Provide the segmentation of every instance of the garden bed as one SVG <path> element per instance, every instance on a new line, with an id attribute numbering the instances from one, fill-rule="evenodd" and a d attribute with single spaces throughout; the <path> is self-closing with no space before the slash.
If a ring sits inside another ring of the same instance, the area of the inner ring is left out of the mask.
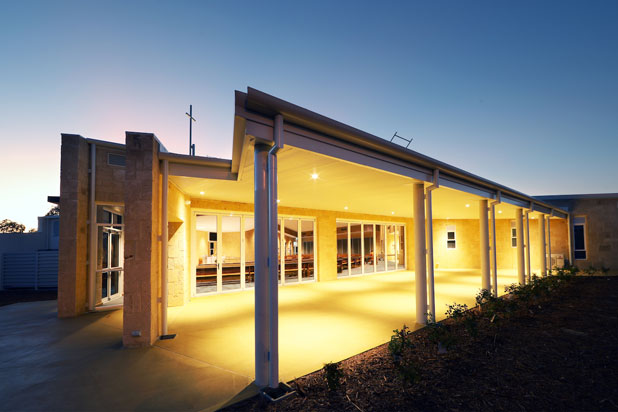
<path id="1" fill-rule="evenodd" d="M 270 410 L 274 411 L 301 410 L 375 411 L 482 410 L 618 410 L 618 277 L 567 277 L 559 279 L 541 280 L 538 287 L 516 288 L 507 297 L 464 312 L 454 307 L 455 317 L 410 334 L 400 332 L 391 345 L 385 344 L 329 367 L 328 377 L 324 369 L 297 379 L 289 383 L 298 393 L 295 397 L 272 405 L 257 396 L 225 410 Z"/>

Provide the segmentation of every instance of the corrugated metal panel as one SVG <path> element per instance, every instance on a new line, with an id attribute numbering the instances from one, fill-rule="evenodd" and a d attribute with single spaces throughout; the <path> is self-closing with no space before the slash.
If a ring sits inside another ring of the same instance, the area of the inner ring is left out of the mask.
<path id="1" fill-rule="evenodd" d="M 7 253 L 3 254 L 2 266 L 3 280 L 3 285 L 5 289 L 18 288 L 35 288 L 36 270 L 36 252 L 31 253 Z"/>
<path id="2" fill-rule="evenodd" d="M 57 288 L 58 270 L 58 251 L 56 250 L 25 253 L 6 253 L 2 255 L 2 280 L 4 289 L 27 288 L 31 289 L 40 288 Z"/>
<path id="3" fill-rule="evenodd" d="M 57 288 L 58 282 L 58 250 L 53 250 L 51 251 L 38 251 L 38 288 Z"/>

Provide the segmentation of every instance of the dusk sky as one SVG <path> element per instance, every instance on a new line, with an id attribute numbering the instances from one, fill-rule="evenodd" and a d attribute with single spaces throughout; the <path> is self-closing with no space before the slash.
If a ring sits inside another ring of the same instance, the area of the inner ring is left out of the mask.
<path id="1" fill-rule="evenodd" d="M 188 153 L 188 124 L 185 112 L 192 103 L 195 117 L 194 134 L 197 155 L 231 158 L 234 92 L 251 86 L 389 140 L 395 131 L 414 140 L 410 148 L 531 195 L 544 194 L 618 192 L 618 1 L 461 1 L 403 2 L 314 1 L 308 2 L 144 1 L 0 1 L 0 138 L 2 142 L 0 220 L 8 218 L 35 228 L 36 217 L 48 211 L 47 195 L 59 195 L 60 132 L 124 143 L 126 130 L 155 133 L 170 152 Z"/>

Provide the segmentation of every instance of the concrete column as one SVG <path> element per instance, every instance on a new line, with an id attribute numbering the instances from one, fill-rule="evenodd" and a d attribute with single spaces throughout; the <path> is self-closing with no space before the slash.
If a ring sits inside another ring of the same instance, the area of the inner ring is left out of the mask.
<path id="1" fill-rule="evenodd" d="M 527 211 L 525 215 L 526 217 L 526 253 L 526 264 L 527 278 L 529 282 L 532 280 L 531 264 L 530 231 L 529 223 L 530 219 L 530 211 Z"/>
<path id="2" fill-rule="evenodd" d="M 159 253 L 160 201 L 160 180 L 158 155 L 159 144 L 154 134 L 126 132 L 125 206 L 124 257 L 125 255 L 123 322 L 123 344 L 128 347 L 139 347 L 151 345 L 159 336 L 160 311 L 159 307 L 161 262 Z"/>
<path id="3" fill-rule="evenodd" d="M 426 324 L 427 300 L 426 266 L 425 229 L 424 189 L 424 183 L 415 183 L 413 191 L 413 217 L 414 221 L 415 273 L 416 303 L 416 322 L 420 324 Z"/>
<path id="4" fill-rule="evenodd" d="M 545 216 L 540 214 L 539 219 L 539 254 L 540 258 L 539 265 L 542 277 L 547 275 L 546 268 L 546 252 L 545 229 Z"/>
<path id="5" fill-rule="evenodd" d="M 268 216 L 269 206 L 267 166 L 269 146 L 262 144 L 256 144 L 254 150 L 254 185 L 255 257 L 255 374 L 255 384 L 260 387 L 267 386 L 269 375 L 269 335 L 270 331 L 269 318 L 269 267 L 268 263 L 269 253 L 269 221 Z"/>
<path id="6" fill-rule="evenodd" d="M 161 216 L 161 328 L 162 330 L 161 335 L 167 335 L 168 333 L 167 313 L 168 309 L 168 169 L 168 161 L 163 159 L 162 166 L 162 175 Z"/>
<path id="7" fill-rule="evenodd" d="M 521 285 L 525 285 L 525 269 L 524 246 L 523 223 L 523 211 L 520 207 L 516 211 L 516 224 L 517 246 L 517 261 L 518 277 L 518 281 Z"/>
<path id="8" fill-rule="evenodd" d="M 490 265 L 489 242 L 488 215 L 488 202 L 485 198 L 479 201 L 480 245 L 481 285 L 482 289 L 489 290 L 491 289 L 490 274 Z"/>
<path id="9" fill-rule="evenodd" d="M 551 231 L 550 227 L 551 219 L 551 214 L 547 219 L 547 270 L 548 274 L 552 274 L 552 270 L 551 249 Z"/>
<path id="10" fill-rule="evenodd" d="M 73 317 L 85 312 L 87 308 L 87 268 L 88 242 L 87 231 L 88 209 L 88 167 L 89 163 L 88 146 L 87 140 L 78 135 L 68 134 L 62 134 L 60 184 L 60 208 L 63 212 L 60 216 L 59 240 L 58 279 L 58 298 L 57 305 L 59 317 Z"/>
<path id="11" fill-rule="evenodd" d="M 427 258 L 427 271 L 428 293 L 428 312 L 434 322 L 436 317 L 435 308 L 435 293 L 434 270 L 433 241 L 433 229 L 432 206 L 432 190 L 426 190 L 426 236 Z"/>

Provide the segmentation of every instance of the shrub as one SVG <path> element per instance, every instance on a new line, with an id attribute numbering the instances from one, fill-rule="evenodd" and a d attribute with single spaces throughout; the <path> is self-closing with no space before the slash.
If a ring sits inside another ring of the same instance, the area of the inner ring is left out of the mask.
<path id="1" fill-rule="evenodd" d="M 332 362 L 324 364 L 324 369 L 325 377 L 327 384 L 329 390 L 333 391 L 338 389 L 341 385 L 341 380 L 343 379 L 344 375 L 343 371 L 340 368 L 338 363 L 333 363 Z"/>
<path id="2" fill-rule="evenodd" d="M 401 358 L 407 350 L 413 348 L 413 345 L 410 338 L 412 333 L 406 325 L 404 324 L 401 330 L 395 329 L 390 341 L 388 345 L 388 349 L 391 354 L 396 362 L 399 362 Z"/>

